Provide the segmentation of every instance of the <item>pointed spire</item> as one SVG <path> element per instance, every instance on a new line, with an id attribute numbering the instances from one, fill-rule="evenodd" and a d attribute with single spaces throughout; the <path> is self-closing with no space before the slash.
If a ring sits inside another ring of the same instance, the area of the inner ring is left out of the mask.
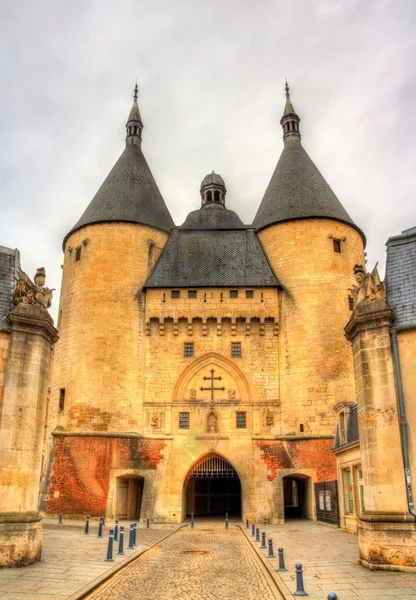
<path id="1" fill-rule="evenodd" d="M 289 87 L 287 80 L 286 79 L 285 84 L 286 101 L 283 115 L 280 121 L 283 129 L 283 138 L 286 143 L 287 138 L 292 141 L 295 139 L 300 140 L 300 135 L 299 126 L 300 118 L 296 113 L 293 107 L 290 96 Z"/>
<path id="2" fill-rule="evenodd" d="M 142 132 L 143 128 L 143 123 L 141 118 L 137 101 L 138 97 L 138 90 L 137 79 L 136 84 L 134 88 L 133 99 L 133 105 L 131 109 L 126 127 L 127 135 L 126 140 L 126 144 L 134 145 L 141 145 Z"/>

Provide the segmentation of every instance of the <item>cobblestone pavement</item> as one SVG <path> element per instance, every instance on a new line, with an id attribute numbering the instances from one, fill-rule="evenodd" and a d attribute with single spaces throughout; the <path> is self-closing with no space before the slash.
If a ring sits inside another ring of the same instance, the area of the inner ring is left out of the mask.
<path id="1" fill-rule="evenodd" d="M 62 526 L 57 525 L 56 520 L 44 519 L 43 544 L 42 561 L 27 567 L 7 569 L 0 569 L 0 600 L 62 600 L 76 598 L 84 587 L 115 569 L 122 562 L 132 556 L 137 556 L 143 551 L 167 536 L 178 528 L 178 524 L 160 525 L 153 525 L 147 530 L 142 523 L 138 528 L 137 547 L 133 550 L 125 550 L 125 556 L 117 556 L 117 544 L 115 544 L 114 563 L 105 562 L 108 539 L 109 522 L 105 529 L 103 538 L 97 538 L 98 522 L 92 521 L 90 527 L 90 535 L 84 536 L 84 522 L 66 520 Z M 122 522 L 128 532 L 130 522 Z"/>
<path id="2" fill-rule="evenodd" d="M 96 600 L 118 599 L 129 600 L 137 599 L 146 600 L 248 600 L 252 599 L 273 600 L 281 597 L 259 559 L 241 531 L 233 525 L 227 530 L 219 523 L 212 522 L 205 525 L 201 524 L 194 529 L 188 528 L 182 529 L 157 546 L 151 549 L 105 583 L 87 599 Z"/>
<path id="3" fill-rule="evenodd" d="M 276 555 L 278 547 L 283 547 L 287 572 L 277 573 L 278 558 L 267 560 L 267 552 L 259 549 L 260 544 L 255 542 L 250 536 L 251 529 L 243 531 L 257 551 L 261 553 L 271 568 L 278 585 L 285 598 L 293 600 L 293 593 L 296 589 L 295 564 L 299 561 L 303 566 L 304 587 L 310 600 L 326 600 L 329 592 L 335 592 L 340 600 L 416 600 L 416 573 L 370 570 L 358 564 L 358 536 L 327 525 L 303 520 L 288 521 L 283 525 L 259 525 L 260 531 L 265 531 L 268 538 L 272 538 L 274 543 L 274 551 Z"/>

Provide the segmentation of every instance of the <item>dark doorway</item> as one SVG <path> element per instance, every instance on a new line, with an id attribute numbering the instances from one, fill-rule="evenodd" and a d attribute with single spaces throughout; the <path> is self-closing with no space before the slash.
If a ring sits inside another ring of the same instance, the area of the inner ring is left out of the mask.
<path id="1" fill-rule="evenodd" d="M 304 477 L 294 476 L 288 476 L 283 478 L 284 498 L 284 513 L 285 519 L 296 518 L 308 518 L 307 495 L 307 487 L 306 485 L 309 479 Z"/>
<path id="2" fill-rule="evenodd" d="M 143 478 L 122 477 L 117 478 L 116 499 L 116 513 L 115 518 L 132 520 L 136 519 L 139 520 L 143 493 L 144 480 Z"/>
<path id="3" fill-rule="evenodd" d="M 192 471 L 189 475 L 186 485 L 186 515 L 189 516 L 192 512 L 197 516 L 213 516 L 224 515 L 226 511 L 231 516 L 241 518 L 241 487 L 240 480 L 237 473 L 230 463 L 224 459 L 218 456 L 210 455 L 199 463 Z"/>

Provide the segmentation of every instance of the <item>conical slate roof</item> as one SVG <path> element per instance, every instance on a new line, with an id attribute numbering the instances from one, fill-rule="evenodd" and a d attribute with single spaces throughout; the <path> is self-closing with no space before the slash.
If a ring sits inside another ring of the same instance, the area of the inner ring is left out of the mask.
<path id="1" fill-rule="evenodd" d="M 174 224 L 141 149 L 141 131 L 142 125 L 135 97 L 132 111 L 134 115 L 140 122 L 141 127 L 130 128 L 132 121 L 130 116 L 127 125 L 127 134 L 126 147 L 80 219 L 64 239 L 64 245 L 69 235 L 80 228 L 94 223 L 111 222 L 132 222 L 150 226 L 168 232 Z"/>
<path id="2" fill-rule="evenodd" d="M 285 143 L 284 148 L 253 222 L 253 226 L 258 230 L 275 223 L 299 219 L 312 218 L 328 218 L 346 223 L 357 229 L 364 239 L 364 235 L 352 220 L 305 150 L 302 145 L 298 128 L 288 125 L 288 121 L 300 121 L 294 110 L 287 90 L 287 97 L 285 111 L 281 121 L 283 127 Z M 288 102 L 291 106 L 287 113 Z"/>

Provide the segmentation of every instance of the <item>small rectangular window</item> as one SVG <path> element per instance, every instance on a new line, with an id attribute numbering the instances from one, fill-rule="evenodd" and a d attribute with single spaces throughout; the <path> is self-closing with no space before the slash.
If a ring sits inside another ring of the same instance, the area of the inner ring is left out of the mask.
<path id="1" fill-rule="evenodd" d="M 300 424 L 300 432 L 303 433 L 304 431 L 304 424 Z"/>
<path id="2" fill-rule="evenodd" d="M 190 421 L 189 416 L 189 412 L 180 412 L 179 415 L 179 428 L 182 429 L 189 429 L 189 425 Z"/>
<path id="3" fill-rule="evenodd" d="M 234 358 L 241 358 L 241 342 L 232 342 L 231 345 L 231 357 Z"/>
<path id="4" fill-rule="evenodd" d="M 188 290 L 188 297 L 189 299 L 193 299 L 197 298 L 197 290 Z"/>
<path id="5" fill-rule="evenodd" d="M 351 312 L 354 308 L 354 301 L 352 297 L 353 296 L 348 296 L 348 303 L 349 309 Z"/>
<path id="6" fill-rule="evenodd" d="M 80 261 L 81 259 L 81 253 L 82 247 L 80 246 L 75 249 L 75 261 Z"/>
<path id="7" fill-rule="evenodd" d="M 339 239 L 333 239 L 333 249 L 335 253 L 341 253 L 341 240 Z"/>
<path id="8" fill-rule="evenodd" d="M 180 290 L 172 290 L 171 293 L 171 298 L 174 299 L 179 299 L 180 297 Z"/>
<path id="9" fill-rule="evenodd" d="M 189 358 L 194 356 L 194 343 L 185 343 L 184 346 L 184 357 Z"/>
<path id="10" fill-rule="evenodd" d="M 59 411 L 62 412 L 64 411 L 65 399 L 65 389 L 63 388 L 61 388 L 59 394 Z"/>
<path id="11" fill-rule="evenodd" d="M 238 298 L 238 290 L 230 290 L 230 298 Z"/>
<path id="12" fill-rule="evenodd" d="M 237 411 L 236 414 L 236 428 L 243 429 L 247 428 L 246 427 L 246 412 L 241 411 Z"/>
<path id="13" fill-rule="evenodd" d="M 246 290 L 246 298 L 248 299 L 252 299 L 254 296 L 254 294 L 253 290 Z"/>

